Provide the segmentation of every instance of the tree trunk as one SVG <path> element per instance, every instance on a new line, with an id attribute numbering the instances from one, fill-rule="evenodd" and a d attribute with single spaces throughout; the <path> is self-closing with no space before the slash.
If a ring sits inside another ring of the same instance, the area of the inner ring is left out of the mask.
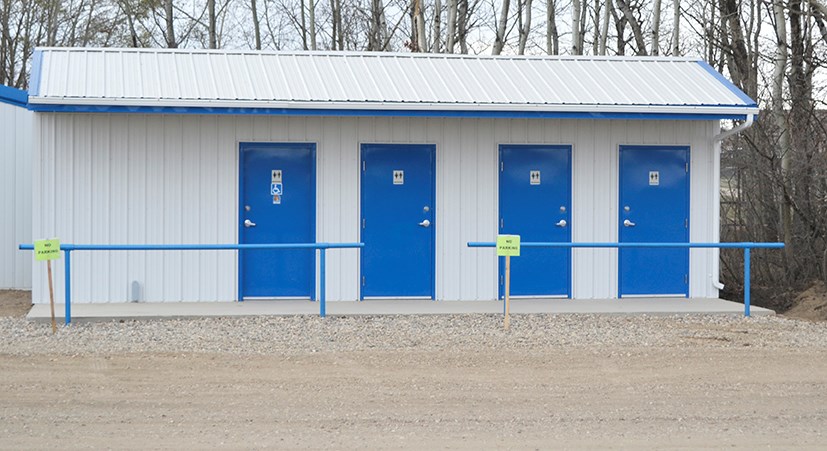
<path id="1" fill-rule="evenodd" d="M 598 55 L 606 55 L 607 42 L 608 36 L 608 30 L 610 18 L 611 11 L 613 8 L 612 0 L 606 0 L 604 7 L 602 24 L 600 36 L 600 41 L 598 49 Z"/>
<path id="2" fill-rule="evenodd" d="M 671 56 L 680 56 L 680 0 L 673 0 L 673 20 L 672 43 L 672 47 Z"/>
<path id="3" fill-rule="evenodd" d="M 303 50 L 308 50 L 307 34 L 306 19 L 306 9 L 305 2 L 309 0 L 301 0 L 301 9 L 300 20 L 301 30 L 302 46 Z M 308 1 L 314 1 L 310 0 Z"/>
<path id="4" fill-rule="evenodd" d="M 627 0 L 616 0 L 619 6 L 631 28 L 636 42 L 637 50 L 637 54 L 645 56 L 647 53 L 646 46 L 641 27 L 634 15 Z"/>
<path id="5" fill-rule="evenodd" d="M 460 45 L 460 52 L 466 55 L 468 51 L 467 46 L 468 20 L 468 0 L 457 0 L 459 4 L 458 7 L 457 34 L 457 38 Z"/>
<path id="6" fill-rule="evenodd" d="M 174 26 L 173 7 L 173 0 L 165 0 L 164 6 L 165 12 L 165 17 L 166 33 L 165 37 L 166 41 L 167 48 L 177 48 L 178 45 L 175 36 Z"/>
<path id="7" fill-rule="evenodd" d="M 510 0 L 503 0 L 502 9 L 500 13 L 500 16 L 496 30 L 495 40 L 492 52 L 493 55 L 500 55 L 504 46 L 507 22 L 510 5 Z"/>
<path id="8" fill-rule="evenodd" d="M 786 22 L 783 0 L 774 0 L 772 6 L 775 19 L 776 30 L 776 45 L 774 67 L 772 82 L 772 113 L 776 126 L 780 133 L 778 144 L 778 152 L 781 159 L 781 174 L 784 185 L 789 186 L 788 179 L 790 167 L 791 152 L 788 125 L 786 119 L 783 89 L 786 71 L 788 48 Z M 786 200 L 780 205 L 782 222 L 782 232 L 784 243 L 791 243 L 786 248 L 791 247 L 792 212 L 790 204 Z M 791 261 L 791 256 L 788 256 L 788 261 Z"/>
<path id="9" fill-rule="evenodd" d="M 659 55 L 660 30 L 661 16 L 661 0 L 654 0 L 653 5 L 652 40 L 652 47 L 651 54 L 655 56 Z"/>
<path id="10" fill-rule="evenodd" d="M 416 43 L 416 47 L 415 51 L 420 52 L 428 52 L 427 43 L 427 38 L 425 30 L 424 9 L 422 6 L 422 0 L 414 0 L 414 7 L 413 12 L 415 27 Z"/>
<path id="11" fill-rule="evenodd" d="M 547 13 L 546 17 L 547 21 L 547 53 L 551 55 L 559 55 L 559 34 L 556 21 L 556 5 L 555 0 L 547 0 Z"/>
<path id="12" fill-rule="evenodd" d="M 572 55 L 582 55 L 582 48 L 578 45 L 581 42 L 580 37 L 581 24 L 580 26 L 581 14 L 581 6 L 582 8 L 581 0 L 572 0 L 572 48 Z"/>
<path id="13" fill-rule="evenodd" d="M 729 36 L 729 42 L 727 56 L 729 70 L 735 84 L 745 91 L 746 94 L 753 98 L 757 98 L 757 85 L 749 78 L 751 63 L 750 55 L 747 50 L 740 18 L 738 4 L 740 0 L 720 0 L 721 14 L 721 21 L 724 22 L 727 32 L 724 34 Z"/>
<path id="14" fill-rule="evenodd" d="M 532 9 L 532 0 L 523 0 L 524 2 L 523 6 L 524 10 L 524 19 L 522 22 L 519 32 L 520 32 L 518 52 L 519 55 L 524 55 L 528 36 L 530 32 L 532 16 L 531 17 Z"/>
<path id="15" fill-rule="evenodd" d="M 216 15 L 215 0 L 207 0 L 208 18 L 208 25 L 209 49 L 217 49 L 216 26 Z"/>
<path id="16" fill-rule="evenodd" d="M 315 6 L 315 0 L 308 0 L 308 15 L 310 42 L 310 50 L 317 50 L 316 29 Z"/>
<path id="17" fill-rule="evenodd" d="M 446 45 L 446 51 L 449 53 L 454 53 L 456 31 L 457 25 L 457 14 L 458 0 L 448 0 L 448 11 Z"/>
<path id="18" fill-rule="evenodd" d="M 433 33 L 433 40 L 432 51 L 435 53 L 441 53 L 442 50 L 441 45 L 441 33 L 442 35 L 441 26 L 441 21 L 442 7 L 441 0 L 434 0 L 434 10 Z"/>
<path id="19" fill-rule="evenodd" d="M 618 15 L 616 10 L 613 8 L 610 9 L 612 16 L 613 20 L 615 24 L 617 49 L 616 48 L 617 55 L 625 55 L 625 51 L 626 43 L 625 37 L 626 19 L 624 15 Z"/>
<path id="20" fill-rule="evenodd" d="M 329 0 L 331 11 L 331 50 L 337 50 L 337 44 L 338 42 L 337 37 L 340 31 L 339 31 L 337 19 L 337 6 L 335 0 Z"/>

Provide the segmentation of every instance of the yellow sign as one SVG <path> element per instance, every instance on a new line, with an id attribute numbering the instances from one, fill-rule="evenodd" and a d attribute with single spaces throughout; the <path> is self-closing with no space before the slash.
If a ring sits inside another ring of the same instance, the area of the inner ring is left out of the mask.
<path id="1" fill-rule="evenodd" d="M 35 257 L 36 261 L 54 260 L 60 258 L 60 244 L 59 239 L 50 239 L 48 240 L 35 240 L 34 245 Z"/>
<path id="2" fill-rule="evenodd" d="M 520 235 L 497 235 L 497 256 L 520 256 Z"/>

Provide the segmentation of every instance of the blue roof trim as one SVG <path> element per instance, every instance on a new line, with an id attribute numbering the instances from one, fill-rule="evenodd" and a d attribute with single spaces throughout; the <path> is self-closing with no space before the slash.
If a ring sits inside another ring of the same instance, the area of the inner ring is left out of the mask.
<path id="1" fill-rule="evenodd" d="M 41 72 L 42 66 L 43 54 L 41 50 L 34 50 L 32 58 L 32 63 L 30 76 L 29 91 L 31 96 L 39 96 L 39 91 L 41 79 Z"/>
<path id="2" fill-rule="evenodd" d="M 449 118 L 495 118 L 504 119 L 517 118 L 558 119 L 628 119 L 651 120 L 719 120 L 724 119 L 745 120 L 748 114 L 726 114 L 704 113 L 695 114 L 673 113 L 615 113 L 581 112 L 521 111 L 495 111 L 479 110 L 475 111 L 459 110 L 378 110 L 356 109 L 299 109 L 277 108 L 221 108 L 199 107 L 145 107 L 45 104 L 29 104 L 29 110 L 39 112 L 76 113 L 133 113 L 158 114 L 230 115 L 314 116 L 351 117 L 426 117 Z"/>
<path id="3" fill-rule="evenodd" d="M 749 107 L 757 107 L 757 102 L 752 99 L 730 81 L 704 60 L 699 60 L 697 63 L 714 77 L 722 84 L 726 87 Z"/>
<path id="4" fill-rule="evenodd" d="M 0 85 L 0 102 L 5 103 L 24 108 L 26 108 L 28 103 L 28 94 L 26 91 L 2 85 Z"/>

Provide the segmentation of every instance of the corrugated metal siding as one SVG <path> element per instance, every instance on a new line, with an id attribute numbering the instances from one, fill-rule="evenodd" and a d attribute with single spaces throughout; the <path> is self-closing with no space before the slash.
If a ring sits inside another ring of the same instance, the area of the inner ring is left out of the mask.
<path id="1" fill-rule="evenodd" d="M 31 242 L 32 211 L 31 207 L 32 135 L 33 114 L 25 109 L 0 102 L 0 289 L 31 289 L 31 268 L 32 256 L 30 252 L 20 251 L 16 248 L 21 243 Z"/>
<path id="2" fill-rule="evenodd" d="M 40 157 L 37 168 L 35 233 L 40 236 L 60 236 L 64 241 L 104 243 L 219 243 L 237 241 L 238 151 L 239 141 L 314 142 L 318 144 L 318 241 L 357 241 L 359 236 L 359 143 L 433 143 L 437 145 L 437 298 L 445 300 L 495 299 L 497 291 L 497 266 L 492 249 L 467 249 L 465 242 L 492 240 L 497 232 L 497 145 L 504 143 L 560 143 L 573 145 L 573 239 L 577 241 L 615 241 L 617 237 L 617 185 L 618 145 L 623 144 L 689 144 L 692 150 L 691 240 L 712 240 L 712 138 L 717 122 L 527 120 L 359 118 L 294 118 L 272 117 L 39 114 Z M 233 251 L 216 252 L 76 252 L 73 258 L 73 291 L 76 302 L 126 301 L 130 280 L 140 280 L 145 287 L 144 301 L 228 301 L 236 298 L 236 259 Z M 611 298 L 617 295 L 616 250 L 575 250 L 573 261 L 573 295 L 578 298 Z M 328 252 L 328 300 L 354 300 L 358 298 L 358 257 L 355 250 Z M 711 250 L 692 250 L 690 296 L 717 297 L 711 285 Z M 35 299 L 43 302 L 45 290 L 43 271 L 38 267 Z M 58 268 L 58 293 L 62 293 L 62 268 Z"/>
<path id="3" fill-rule="evenodd" d="M 136 49 L 60 49 L 42 49 L 42 80 L 31 103 L 93 104 L 98 105 L 304 108 L 438 109 L 481 108 L 502 111 L 584 111 L 617 112 L 636 111 L 667 112 L 679 107 L 688 112 L 704 107 L 727 107 L 735 114 L 755 113 L 754 102 L 746 102 L 695 60 L 681 58 L 507 57 L 418 54 L 322 52 L 285 53 Z"/>

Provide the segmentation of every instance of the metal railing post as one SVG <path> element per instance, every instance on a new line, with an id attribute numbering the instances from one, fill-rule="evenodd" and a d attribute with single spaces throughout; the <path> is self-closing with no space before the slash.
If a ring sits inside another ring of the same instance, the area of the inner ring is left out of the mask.
<path id="1" fill-rule="evenodd" d="M 65 325 L 69 325 L 71 322 L 71 249 L 64 249 L 65 265 L 64 275 L 65 281 L 64 280 L 65 288 Z"/>
<path id="2" fill-rule="evenodd" d="M 751 270 L 750 265 L 750 247 L 744 247 L 744 313 L 745 317 L 750 317 L 750 274 Z"/>
<path id="3" fill-rule="evenodd" d="M 326 283 L 325 281 L 326 277 L 326 273 L 325 269 L 326 265 L 325 255 L 326 247 L 319 247 L 320 257 L 320 317 L 324 318 L 326 315 Z"/>

